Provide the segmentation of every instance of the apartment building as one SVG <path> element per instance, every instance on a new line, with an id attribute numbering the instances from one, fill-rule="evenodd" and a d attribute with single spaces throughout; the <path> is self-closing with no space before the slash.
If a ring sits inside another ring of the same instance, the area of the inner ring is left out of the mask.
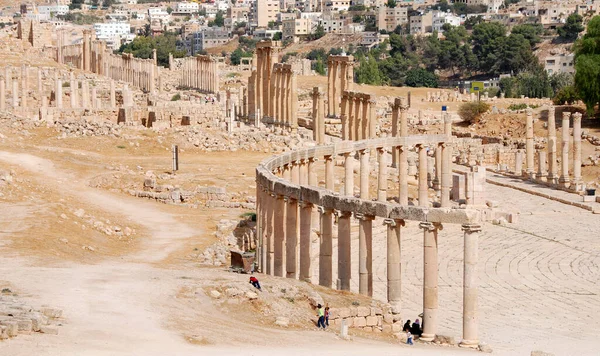
<path id="1" fill-rule="evenodd" d="M 409 8 L 407 7 L 398 6 L 394 8 L 390 8 L 385 6 L 381 6 L 377 11 L 377 26 L 379 30 L 384 30 L 388 32 L 394 31 L 398 26 L 406 24 L 409 20 L 408 16 L 408 12 Z"/>

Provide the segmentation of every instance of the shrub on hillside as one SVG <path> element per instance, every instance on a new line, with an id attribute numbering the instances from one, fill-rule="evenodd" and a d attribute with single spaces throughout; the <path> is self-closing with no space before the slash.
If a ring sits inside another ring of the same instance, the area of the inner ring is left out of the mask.
<path id="1" fill-rule="evenodd" d="M 469 102 L 461 105 L 458 111 L 459 115 L 462 119 L 470 124 L 477 122 L 483 113 L 487 112 L 490 108 L 490 105 L 484 102 Z"/>

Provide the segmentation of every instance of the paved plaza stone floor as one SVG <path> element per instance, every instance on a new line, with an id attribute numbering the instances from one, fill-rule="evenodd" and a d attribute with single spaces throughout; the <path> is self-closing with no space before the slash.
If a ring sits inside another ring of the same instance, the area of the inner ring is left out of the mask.
<path id="1" fill-rule="evenodd" d="M 530 351 L 540 349 L 560 355 L 598 355 L 600 344 L 600 217 L 585 210 L 509 188 L 486 184 L 487 199 L 499 202 L 501 211 L 519 212 L 518 223 L 502 226 L 484 224 L 479 247 L 479 312 L 480 340 L 491 345 L 495 354 L 510 355 L 528 355 Z M 460 341 L 462 326 L 462 302 L 463 234 L 460 227 L 447 224 L 439 234 L 439 334 L 453 336 Z M 408 222 L 402 233 L 402 318 L 414 320 L 422 309 L 423 235 L 416 222 Z M 374 298 L 386 300 L 386 236 L 383 221 L 377 219 L 374 223 L 373 254 L 374 282 Z M 358 292 L 358 239 L 357 228 L 353 222 L 352 290 Z M 336 276 L 336 257 L 334 252 L 334 276 Z M 314 243 L 315 253 L 318 253 L 318 244 Z"/>

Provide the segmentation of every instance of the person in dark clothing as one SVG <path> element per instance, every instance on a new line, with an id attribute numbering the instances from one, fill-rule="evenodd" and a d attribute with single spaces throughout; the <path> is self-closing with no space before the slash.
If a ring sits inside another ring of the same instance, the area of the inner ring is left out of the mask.
<path id="1" fill-rule="evenodd" d="M 411 320 L 407 320 L 405 324 L 403 326 L 403 330 L 401 331 L 406 332 L 411 330 Z"/>
<path id="2" fill-rule="evenodd" d="M 416 336 L 419 336 L 419 338 L 422 334 L 421 325 L 420 327 L 419 319 L 416 319 L 411 328 L 411 333 Z"/>
<path id="3" fill-rule="evenodd" d="M 261 288 L 259 282 L 257 278 L 253 276 L 251 276 L 249 280 L 249 284 L 250 283 L 256 288 L 259 290 L 261 290 Z"/>

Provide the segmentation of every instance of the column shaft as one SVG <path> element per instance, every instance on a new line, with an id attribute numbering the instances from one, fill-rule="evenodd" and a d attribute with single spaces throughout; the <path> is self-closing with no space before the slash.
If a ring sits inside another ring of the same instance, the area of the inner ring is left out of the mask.
<path id="1" fill-rule="evenodd" d="M 276 208 L 274 214 L 275 221 L 274 222 L 274 276 L 283 277 L 284 271 L 283 272 L 285 258 L 284 251 L 285 240 L 284 239 L 286 231 L 286 223 L 285 219 L 286 203 L 283 196 L 277 196 L 276 201 Z"/>
<path id="2" fill-rule="evenodd" d="M 354 196 L 354 179 L 353 162 L 354 160 L 350 153 L 345 153 L 344 156 L 345 160 L 344 165 L 345 163 L 345 195 L 352 196 Z"/>
<path id="3" fill-rule="evenodd" d="M 386 155 L 387 154 L 385 148 L 377 148 L 378 156 L 378 195 L 377 197 L 378 201 L 385 202 L 387 201 L 387 194 L 388 182 L 387 184 L 388 177 L 388 173 Z"/>
<path id="4" fill-rule="evenodd" d="M 297 278 L 297 267 L 298 245 L 298 230 L 297 226 L 298 216 L 298 201 L 293 199 L 288 199 L 286 210 L 286 226 L 285 230 L 286 260 L 286 278 Z"/>
<path id="5" fill-rule="evenodd" d="M 424 235 L 424 267 L 423 290 L 423 328 L 422 341 L 432 341 L 436 334 L 438 321 L 437 319 L 438 309 L 438 273 L 437 228 L 431 223 L 424 222 L 419 225 L 423 229 Z"/>
<path id="6" fill-rule="evenodd" d="M 428 207 L 428 195 L 427 172 L 427 147 L 420 145 L 422 146 L 418 146 L 419 158 L 419 171 L 418 190 L 418 194 L 419 206 L 424 207 Z"/>
<path id="7" fill-rule="evenodd" d="M 399 159 L 398 160 L 399 190 L 399 204 L 404 206 L 408 205 L 408 147 L 400 146 L 398 148 L 398 155 Z"/>
<path id="8" fill-rule="evenodd" d="M 479 225 L 463 225 L 464 237 L 464 265 L 463 288 L 463 339 L 460 345 L 466 347 L 478 348 L 478 320 L 477 301 L 478 297 L 477 274 L 478 252 L 478 239 L 481 228 Z"/>
<path id="9" fill-rule="evenodd" d="M 333 217 L 332 210 L 320 208 L 320 226 L 321 232 L 320 236 L 319 257 L 319 285 L 330 288 L 332 285 L 332 246 L 333 224 Z"/>
<path id="10" fill-rule="evenodd" d="M 370 171 L 369 162 L 369 152 L 365 150 L 359 151 L 360 157 L 360 198 L 368 200 L 369 198 L 369 169 Z"/>
<path id="11" fill-rule="evenodd" d="M 373 294 L 372 261 L 372 223 L 373 217 L 365 216 L 361 216 L 359 219 L 359 293 L 365 295 L 372 296 Z"/>
<path id="12" fill-rule="evenodd" d="M 312 275 L 311 270 L 311 230 L 312 204 L 302 203 L 300 210 L 300 270 L 299 279 L 305 281 L 310 281 Z"/>
<path id="13" fill-rule="evenodd" d="M 351 212 L 340 212 L 338 220 L 338 272 L 337 289 L 350 291 L 351 267 L 351 227 L 350 220 Z"/>
<path id="14" fill-rule="evenodd" d="M 392 308 L 392 312 L 396 314 L 400 314 L 401 304 L 401 227 L 405 223 L 401 220 L 386 219 L 387 229 L 387 299 Z"/>

